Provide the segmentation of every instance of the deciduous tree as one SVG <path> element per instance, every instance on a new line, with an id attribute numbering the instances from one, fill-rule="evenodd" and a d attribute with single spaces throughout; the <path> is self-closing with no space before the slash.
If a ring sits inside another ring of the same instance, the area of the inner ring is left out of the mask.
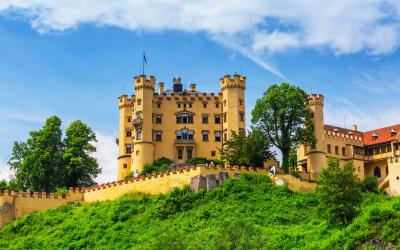
<path id="1" fill-rule="evenodd" d="M 282 165 L 285 171 L 288 171 L 289 165 L 289 156 L 291 147 L 295 147 L 299 144 L 314 145 L 315 143 L 311 114 L 307 107 L 308 95 L 300 87 L 285 83 L 278 85 L 272 84 L 266 91 L 261 98 L 256 101 L 256 105 L 252 112 L 252 121 L 255 127 L 260 130 L 271 143 L 281 150 L 282 154 Z"/>

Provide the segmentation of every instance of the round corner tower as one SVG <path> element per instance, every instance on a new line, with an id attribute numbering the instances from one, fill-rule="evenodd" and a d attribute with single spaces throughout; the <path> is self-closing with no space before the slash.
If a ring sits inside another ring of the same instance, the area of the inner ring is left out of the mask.
<path id="1" fill-rule="evenodd" d="M 154 147 L 152 131 L 153 129 L 152 115 L 153 111 L 153 99 L 155 83 L 155 77 L 151 76 L 147 79 L 145 75 L 142 75 L 134 77 L 134 86 L 136 98 L 133 113 L 133 125 L 134 131 L 133 135 L 132 166 L 131 171 L 133 172 L 137 170 L 140 174 L 143 168 L 143 165 L 147 163 L 152 163 L 154 159 Z"/>
<path id="2" fill-rule="evenodd" d="M 118 98 L 119 102 L 119 112 L 120 116 L 119 127 L 119 138 L 117 139 L 118 149 L 118 177 L 117 175 L 118 180 L 122 180 L 126 176 L 131 173 L 131 155 L 132 139 L 129 135 L 131 134 L 132 128 L 131 120 L 133 100 L 129 99 L 127 95 L 123 95 Z"/>
<path id="3" fill-rule="evenodd" d="M 230 75 L 223 76 L 220 80 L 221 89 L 222 93 L 222 101 L 223 105 L 222 110 L 223 114 L 223 125 L 224 133 L 226 133 L 226 139 L 230 138 L 233 130 L 235 133 L 245 132 L 246 127 L 245 120 L 245 97 L 246 77 L 236 74 L 235 74 L 232 79 Z"/>
<path id="4" fill-rule="evenodd" d="M 324 102 L 324 96 L 319 94 L 313 94 L 309 96 L 308 105 L 313 120 L 313 124 L 314 134 L 316 138 L 316 142 L 315 147 L 308 146 L 306 151 L 307 157 L 307 172 L 310 172 L 312 179 L 317 179 L 320 173 L 321 168 L 325 168 L 327 164 L 325 147 L 324 130 L 324 116 L 323 112 Z"/>

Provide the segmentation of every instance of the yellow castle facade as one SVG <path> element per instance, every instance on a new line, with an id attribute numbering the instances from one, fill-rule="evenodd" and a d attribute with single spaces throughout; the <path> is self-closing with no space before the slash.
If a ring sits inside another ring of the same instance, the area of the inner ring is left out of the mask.
<path id="1" fill-rule="evenodd" d="M 347 162 L 352 160 L 355 173 L 361 180 L 368 176 L 377 176 L 379 183 L 379 187 L 387 190 L 390 195 L 400 195 L 400 124 L 363 132 L 358 130 L 357 126 L 353 125 L 351 129 L 324 124 L 324 96 L 319 94 L 314 94 L 309 96 L 309 100 L 308 105 L 311 112 L 314 123 L 314 133 L 317 140 L 315 147 L 311 147 L 303 145 L 299 147 L 297 153 L 298 167 L 303 178 L 308 179 L 317 179 L 322 169 L 327 166 L 327 159 L 330 157 L 340 157 L 342 166 Z"/>
<path id="2" fill-rule="evenodd" d="M 119 124 L 119 136 L 117 143 L 119 148 L 118 167 L 118 181 L 122 179 L 133 172 L 140 173 L 145 163 L 150 163 L 162 157 L 166 157 L 177 163 L 183 163 L 191 158 L 200 157 L 212 160 L 220 157 L 219 150 L 222 146 L 223 141 L 230 138 L 232 131 L 239 133 L 245 133 L 246 126 L 245 121 L 245 97 L 246 77 L 236 74 L 232 76 L 226 75 L 220 79 L 220 93 L 207 93 L 197 91 L 196 84 L 192 83 L 188 90 L 184 89 L 181 78 L 177 76 L 172 79 L 172 89 L 165 89 L 165 83 L 159 82 L 156 90 L 156 80 L 154 76 L 147 77 L 143 75 L 134 77 L 134 87 L 135 93 L 130 98 L 126 95 L 118 97 L 120 119 Z"/>

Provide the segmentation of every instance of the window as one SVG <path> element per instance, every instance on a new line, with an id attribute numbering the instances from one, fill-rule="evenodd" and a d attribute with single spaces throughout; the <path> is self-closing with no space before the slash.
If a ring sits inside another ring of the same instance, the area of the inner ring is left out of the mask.
<path id="1" fill-rule="evenodd" d="M 224 130 L 223 133 L 224 137 L 224 141 L 228 140 L 227 139 L 227 130 Z"/>
<path id="2" fill-rule="evenodd" d="M 178 149 L 178 159 L 181 160 L 183 159 L 183 150 L 182 149 Z"/>
<path id="3" fill-rule="evenodd" d="M 126 169 L 127 168 L 127 164 L 123 164 L 123 168 Z"/>
<path id="4" fill-rule="evenodd" d="M 335 146 L 335 154 L 338 155 L 339 155 L 339 147 L 337 146 Z"/>
<path id="5" fill-rule="evenodd" d="M 331 151 L 331 146 L 329 143 L 327 146 L 327 151 L 330 155 Z"/>
<path id="6" fill-rule="evenodd" d="M 187 159 L 191 159 L 193 154 L 193 152 L 191 148 L 190 148 L 188 149 L 187 150 Z"/>
<path id="7" fill-rule="evenodd" d="M 214 132 L 215 140 L 216 141 L 218 142 L 221 141 L 221 132 L 220 131 L 216 131 Z"/>
<path id="8" fill-rule="evenodd" d="M 208 141 L 209 139 L 209 132 L 207 131 L 203 131 L 202 134 L 202 140 L 204 141 Z"/>
<path id="9" fill-rule="evenodd" d="M 157 108 L 161 108 L 161 103 L 157 103 Z"/>
<path id="10" fill-rule="evenodd" d="M 245 117 L 244 113 L 240 112 L 239 115 L 239 117 L 240 121 L 244 121 L 244 115 Z"/>
<path id="11" fill-rule="evenodd" d="M 377 165 L 374 169 L 374 176 L 378 178 L 382 177 L 381 176 L 381 171 L 379 167 Z"/>
<path id="12" fill-rule="evenodd" d="M 128 122 L 131 122 L 132 117 L 130 116 L 128 116 L 127 119 Z"/>
<path id="13" fill-rule="evenodd" d="M 342 147 L 342 155 L 345 156 L 346 156 L 346 147 Z"/>
<path id="14" fill-rule="evenodd" d="M 126 144 L 125 148 L 126 150 L 126 154 L 131 154 L 132 146 L 131 144 Z"/>
<path id="15" fill-rule="evenodd" d="M 193 140 L 194 131 L 193 130 L 189 130 L 185 128 L 186 129 L 183 129 L 176 131 L 176 139 L 179 140 Z"/>
<path id="16" fill-rule="evenodd" d="M 139 155 L 139 150 L 137 150 L 136 153 L 136 155 Z"/>
<path id="17" fill-rule="evenodd" d="M 126 137 L 131 137 L 132 135 L 132 134 L 131 130 L 126 130 Z"/>
<path id="18" fill-rule="evenodd" d="M 162 132 L 161 131 L 157 131 L 154 133 L 155 137 L 155 141 L 162 141 Z"/>
<path id="19" fill-rule="evenodd" d="M 156 116 L 155 120 L 156 124 L 161 124 L 162 123 L 162 119 L 161 115 L 156 115 Z"/>
<path id="20" fill-rule="evenodd" d="M 142 101 L 142 99 L 137 99 L 137 105 L 141 105 Z"/>
<path id="21" fill-rule="evenodd" d="M 203 102 L 203 108 L 207 108 L 207 103 L 205 102 Z"/>
<path id="22" fill-rule="evenodd" d="M 241 105 L 243 105 L 243 100 L 241 99 L 239 99 L 239 105 L 243 106 Z"/>
<path id="23" fill-rule="evenodd" d="M 215 107 L 218 108 L 219 108 L 219 103 L 217 103 L 219 102 L 215 103 Z"/>
<path id="24" fill-rule="evenodd" d="M 192 108 L 192 103 L 189 103 L 189 108 Z"/>
<path id="25" fill-rule="evenodd" d="M 223 121 L 226 122 L 227 122 L 227 113 L 224 113 L 223 116 Z"/>
<path id="26" fill-rule="evenodd" d="M 215 118 L 215 124 L 220 124 L 221 123 L 221 119 L 220 115 L 216 115 Z"/>
<path id="27" fill-rule="evenodd" d="M 208 124 L 208 115 L 203 115 L 202 118 L 202 123 L 204 124 Z"/>
<path id="28" fill-rule="evenodd" d="M 314 118 L 314 113 L 311 113 L 311 118 Z"/>
<path id="29" fill-rule="evenodd" d="M 177 113 L 176 119 L 176 123 L 180 124 L 184 124 L 193 123 L 193 114 L 189 113 L 179 113 L 178 115 Z"/>
<path id="30" fill-rule="evenodd" d="M 216 156 L 216 151 L 211 151 L 211 156 L 214 157 Z"/>
<path id="31" fill-rule="evenodd" d="M 178 102 L 177 107 L 180 108 L 181 106 L 180 102 L 179 104 Z"/>
<path id="32" fill-rule="evenodd" d="M 139 128 L 136 133 L 136 138 L 137 140 L 141 140 L 141 131 Z"/>
<path id="33" fill-rule="evenodd" d="M 187 106 L 187 104 L 185 102 L 183 105 L 183 108 L 186 108 Z"/>
<path id="34" fill-rule="evenodd" d="M 142 117 L 142 113 L 143 112 L 140 111 L 136 112 L 136 117 L 137 119 L 141 119 Z"/>

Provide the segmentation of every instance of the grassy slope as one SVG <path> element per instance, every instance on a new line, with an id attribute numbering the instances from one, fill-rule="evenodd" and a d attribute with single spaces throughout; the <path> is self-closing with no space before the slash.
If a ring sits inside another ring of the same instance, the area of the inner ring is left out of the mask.
<path id="1" fill-rule="evenodd" d="M 238 179 L 231 179 L 213 191 L 192 193 L 187 190 L 175 190 L 167 196 L 152 197 L 148 196 L 126 196 L 114 202 L 103 202 L 92 204 L 81 204 L 64 206 L 57 209 L 34 213 L 9 224 L 0 232 L 0 248 L 21 249 L 63 249 L 94 249 L 123 249 L 127 248 L 140 249 L 280 249 L 296 248 L 311 249 L 354 248 L 372 239 L 383 237 L 385 241 L 400 245 L 400 198 L 392 199 L 370 194 L 364 198 L 363 212 L 353 223 L 343 230 L 329 228 L 323 219 L 318 215 L 316 207 L 318 203 L 314 193 L 302 193 L 292 192 L 286 188 L 273 186 L 267 177 L 259 175 L 245 175 Z"/>

